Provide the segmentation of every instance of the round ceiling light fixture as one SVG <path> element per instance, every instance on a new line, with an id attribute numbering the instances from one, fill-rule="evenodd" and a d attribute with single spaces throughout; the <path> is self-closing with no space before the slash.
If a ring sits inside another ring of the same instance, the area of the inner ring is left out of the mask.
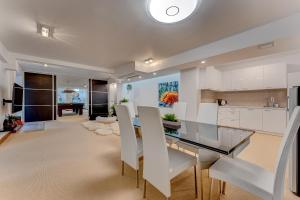
<path id="1" fill-rule="evenodd" d="M 178 22 L 190 16 L 195 10 L 202 0 L 148 0 L 148 10 L 153 18 L 158 21 L 164 23 L 173 23 Z"/>

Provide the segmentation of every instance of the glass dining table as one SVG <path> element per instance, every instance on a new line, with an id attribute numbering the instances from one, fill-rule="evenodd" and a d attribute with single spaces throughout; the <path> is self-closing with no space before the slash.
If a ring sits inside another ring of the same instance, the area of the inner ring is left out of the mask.
<path id="1" fill-rule="evenodd" d="M 163 122 L 164 127 L 165 135 L 169 138 L 183 142 L 189 145 L 197 148 L 209 150 L 226 156 L 235 157 L 246 147 L 250 144 L 250 138 L 256 131 L 237 128 L 227 127 L 216 125 L 207 124 L 193 121 L 181 121 L 174 125 L 167 122 Z M 140 120 L 137 118 L 133 118 L 133 126 L 136 128 L 140 128 L 141 126 Z"/>

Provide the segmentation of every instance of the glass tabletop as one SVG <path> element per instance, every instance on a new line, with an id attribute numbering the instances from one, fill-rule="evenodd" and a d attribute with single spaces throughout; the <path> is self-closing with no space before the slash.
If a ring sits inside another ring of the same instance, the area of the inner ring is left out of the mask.
<path id="1" fill-rule="evenodd" d="M 202 123 L 198 122 L 190 121 L 181 121 L 177 123 L 170 123 L 165 121 L 163 122 L 166 135 L 192 145 L 203 148 L 223 154 L 228 155 L 232 153 L 235 149 L 249 140 L 255 131 L 236 128 L 225 127 L 221 126 Z M 138 128 L 141 126 L 139 118 L 133 118 L 133 125 Z"/>

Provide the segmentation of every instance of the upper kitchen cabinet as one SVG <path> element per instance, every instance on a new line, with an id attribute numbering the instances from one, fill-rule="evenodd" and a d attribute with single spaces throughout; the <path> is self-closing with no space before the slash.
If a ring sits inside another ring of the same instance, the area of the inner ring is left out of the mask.
<path id="1" fill-rule="evenodd" d="M 275 64 L 265 65 L 263 67 L 263 87 L 266 89 L 286 88 L 287 88 L 287 65 L 283 63 L 277 63 L 279 64 Z"/>
<path id="2" fill-rule="evenodd" d="M 200 89 L 206 89 L 220 91 L 240 91 L 255 90 L 272 89 L 276 89 L 287 88 L 287 65 L 282 63 L 278 63 L 280 64 L 275 64 L 256 66 L 240 68 L 226 70 L 228 69 L 223 69 L 219 70 L 214 67 L 208 67 L 202 71 L 201 85 Z"/>
<path id="3" fill-rule="evenodd" d="M 229 71 L 223 71 L 222 74 L 222 91 L 231 91 L 233 90 L 232 81 L 232 72 L 231 70 Z"/>
<path id="4" fill-rule="evenodd" d="M 201 89 L 216 90 L 221 90 L 222 75 L 220 70 L 215 69 L 215 67 L 211 66 L 210 66 L 206 68 L 204 78 L 204 82 L 201 88 Z"/>
<path id="5" fill-rule="evenodd" d="M 263 87 L 263 68 L 260 66 L 255 66 L 257 67 L 253 67 L 245 68 L 245 69 L 244 73 L 246 77 L 245 79 L 246 81 L 245 88 L 247 88 L 249 90 L 255 90 L 262 89 Z"/>
<path id="6" fill-rule="evenodd" d="M 262 67 L 258 66 L 259 67 L 252 67 L 237 69 L 230 71 L 224 71 L 222 75 L 223 75 L 223 85 L 228 85 L 230 80 L 231 84 L 231 87 L 224 86 L 223 89 L 225 91 L 237 90 L 238 91 L 249 90 L 253 90 L 262 89 L 263 85 L 263 71 Z"/>

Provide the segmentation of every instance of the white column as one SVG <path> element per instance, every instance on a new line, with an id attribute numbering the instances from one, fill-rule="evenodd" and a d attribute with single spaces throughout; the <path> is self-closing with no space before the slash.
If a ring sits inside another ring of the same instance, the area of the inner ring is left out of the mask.
<path id="1" fill-rule="evenodd" d="M 199 91 L 199 69 L 198 67 L 194 67 L 194 68 L 182 70 L 180 72 L 180 91 L 179 100 L 187 103 L 187 108 L 186 119 L 189 120 L 194 121 L 197 119 L 197 115 L 199 99 L 200 92 Z"/>

